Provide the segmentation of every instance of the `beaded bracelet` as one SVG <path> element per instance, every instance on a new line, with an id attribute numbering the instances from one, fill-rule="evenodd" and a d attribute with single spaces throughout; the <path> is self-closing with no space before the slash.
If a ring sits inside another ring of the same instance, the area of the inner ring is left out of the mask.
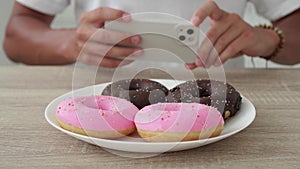
<path id="1" fill-rule="evenodd" d="M 280 41 L 277 47 L 276 48 L 273 53 L 267 56 L 260 56 L 260 58 L 265 58 L 263 59 L 269 60 L 277 56 L 278 54 L 282 49 L 284 47 L 285 39 L 284 35 L 282 30 L 281 30 L 277 27 L 275 27 L 271 25 L 264 24 L 260 24 L 260 25 L 254 27 L 256 27 L 266 29 L 273 30 L 278 36 L 280 40 Z"/>

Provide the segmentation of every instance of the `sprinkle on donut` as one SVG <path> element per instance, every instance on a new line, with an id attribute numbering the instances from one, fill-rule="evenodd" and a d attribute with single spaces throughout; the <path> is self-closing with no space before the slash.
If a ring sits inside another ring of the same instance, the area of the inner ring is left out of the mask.
<path id="1" fill-rule="evenodd" d="M 242 99 L 238 91 L 232 86 L 230 84 L 218 81 L 208 80 L 196 80 L 194 81 L 188 81 L 184 83 L 178 85 L 172 89 L 170 91 L 168 98 L 172 98 L 169 102 L 174 102 L 195 103 L 199 103 L 208 105 L 217 108 L 222 114 L 224 119 L 234 116 L 240 108 L 241 101 Z"/>
<path id="2" fill-rule="evenodd" d="M 59 104 L 57 108 L 56 115 L 57 120 L 61 127 L 73 132 L 80 134 L 87 135 L 95 137 L 104 138 L 113 138 L 122 136 L 127 135 L 131 133 L 135 130 L 135 126 L 133 121 L 135 115 L 139 109 L 127 100 L 110 96 L 84 96 L 80 97 L 70 98 L 63 101 Z"/>

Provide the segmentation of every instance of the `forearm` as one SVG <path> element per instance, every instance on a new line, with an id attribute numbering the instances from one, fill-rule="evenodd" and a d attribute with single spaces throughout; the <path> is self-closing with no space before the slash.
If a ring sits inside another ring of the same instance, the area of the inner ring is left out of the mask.
<path id="1" fill-rule="evenodd" d="M 300 36 L 299 32 L 300 24 L 299 20 L 300 16 L 300 9 L 289 16 L 273 23 L 274 25 L 278 27 L 283 31 L 285 38 L 284 48 L 283 48 L 277 56 L 272 59 L 274 62 L 282 64 L 291 65 L 295 64 L 300 63 Z"/>
<path id="2" fill-rule="evenodd" d="M 67 64 L 75 62 L 74 56 L 77 52 L 74 46 L 75 46 L 75 29 L 64 29 L 56 30 L 50 29 L 48 25 L 40 20 L 32 17 L 24 15 L 25 16 L 21 16 L 15 17 L 9 23 L 4 42 L 4 49 L 7 54 L 13 61 L 36 65 L 37 64 L 43 65 L 62 64 Z"/>

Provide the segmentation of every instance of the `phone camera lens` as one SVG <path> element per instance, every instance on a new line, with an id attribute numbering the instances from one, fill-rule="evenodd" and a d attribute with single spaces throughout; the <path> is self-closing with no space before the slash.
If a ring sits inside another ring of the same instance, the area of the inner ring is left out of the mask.
<path id="1" fill-rule="evenodd" d="M 179 36 L 179 40 L 183 41 L 187 38 L 186 37 L 182 35 L 183 36 Z"/>
<path id="2" fill-rule="evenodd" d="M 191 35 L 194 33 L 194 30 L 192 29 L 188 29 L 187 32 L 190 36 Z"/>

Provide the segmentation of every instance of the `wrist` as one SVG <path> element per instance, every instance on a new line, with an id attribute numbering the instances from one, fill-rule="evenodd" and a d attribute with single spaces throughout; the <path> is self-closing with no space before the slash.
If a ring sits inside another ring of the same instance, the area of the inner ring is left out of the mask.
<path id="1" fill-rule="evenodd" d="M 61 35 L 60 38 L 61 40 L 59 45 L 58 43 L 57 53 L 58 51 L 57 55 L 60 55 L 62 60 L 65 64 L 73 63 L 76 62 L 77 57 L 79 53 L 76 41 L 76 36 L 75 29 L 68 29 L 64 30 L 60 30 Z"/>
<path id="2" fill-rule="evenodd" d="M 264 39 L 267 40 L 265 44 L 269 44 L 270 45 L 265 45 L 265 51 L 259 56 L 262 58 L 269 60 L 275 57 L 276 57 L 283 47 L 284 43 L 284 37 L 282 31 L 276 27 L 271 26 L 267 25 L 259 25 L 255 27 L 261 30 L 265 36 L 261 36 L 263 37 L 267 37 Z"/>

